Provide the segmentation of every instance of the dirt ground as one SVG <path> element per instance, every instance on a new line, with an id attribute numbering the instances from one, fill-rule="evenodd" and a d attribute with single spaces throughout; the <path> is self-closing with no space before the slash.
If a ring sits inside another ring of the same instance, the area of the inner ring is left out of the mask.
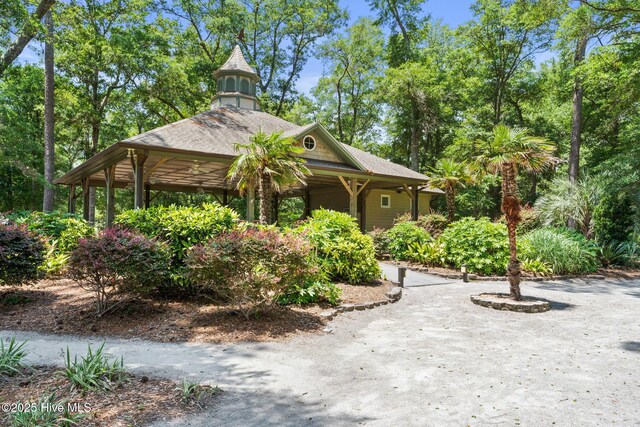
<path id="1" fill-rule="evenodd" d="M 208 393 L 199 400 L 184 401 L 181 392 L 177 389 L 182 385 L 170 380 L 131 376 L 122 383 L 117 385 L 110 391 L 90 391 L 83 393 L 72 389 L 69 381 L 54 367 L 37 366 L 24 368 L 21 374 L 0 379 L 0 401 L 7 403 L 36 403 L 44 396 L 48 396 L 52 393 L 56 393 L 56 401 L 65 401 L 70 405 L 79 404 L 70 412 L 84 414 L 79 424 L 83 426 L 100 427 L 120 427 L 147 424 L 160 418 L 169 419 L 183 416 L 198 409 L 202 409 L 213 400 L 219 391 L 212 388 L 207 389 Z M 0 413 L 0 425 L 10 425 L 8 413 Z"/>
<path id="2" fill-rule="evenodd" d="M 233 307 L 195 301 L 144 299 L 132 299 L 100 318 L 95 317 L 92 295 L 78 286 L 76 282 L 68 279 L 41 280 L 36 285 L 17 288 L 0 288 L 0 329 L 8 329 L 91 336 L 133 337 L 164 342 L 183 342 L 228 343 L 243 341 L 265 341 L 283 339 L 302 333 L 319 332 L 325 327 L 319 315 L 327 306 L 318 305 L 278 307 L 257 314 L 248 320 L 234 311 Z M 384 299 L 390 282 L 381 281 L 375 284 L 354 286 L 343 284 L 338 285 L 343 290 L 342 299 L 345 303 L 371 302 Z"/>

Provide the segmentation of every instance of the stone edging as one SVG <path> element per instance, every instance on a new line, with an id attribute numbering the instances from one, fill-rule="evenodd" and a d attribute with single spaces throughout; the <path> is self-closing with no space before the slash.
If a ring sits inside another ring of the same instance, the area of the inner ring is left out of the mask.
<path id="1" fill-rule="evenodd" d="M 400 300 L 402 296 L 402 288 L 396 286 L 389 289 L 386 294 L 387 299 L 385 300 L 364 303 L 356 304 L 342 304 L 334 308 L 323 311 L 319 316 L 323 319 L 329 321 L 336 317 L 339 313 L 354 311 L 361 311 L 396 302 Z"/>
<path id="2" fill-rule="evenodd" d="M 435 271 L 430 271 L 429 268 L 424 266 L 391 260 L 388 260 L 387 263 L 407 268 L 409 270 L 422 273 L 427 273 L 436 276 L 451 279 L 462 280 L 463 276 L 462 273 L 443 273 Z M 588 274 L 586 275 L 572 275 L 550 276 L 536 276 L 532 277 L 528 276 L 522 276 L 522 281 L 538 282 L 559 280 L 576 279 L 587 279 L 604 280 L 606 276 L 594 274 Z M 507 280 L 506 276 L 478 276 L 480 275 L 470 273 L 467 278 L 471 281 L 505 281 Z"/>
<path id="3" fill-rule="evenodd" d="M 495 294 L 483 293 L 478 295 L 471 295 L 470 298 L 473 303 L 477 305 L 503 311 L 510 311 L 528 313 L 542 313 L 550 310 L 551 306 L 549 301 L 526 297 L 521 301 L 516 301 L 506 298 L 509 296 L 505 294 Z"/>

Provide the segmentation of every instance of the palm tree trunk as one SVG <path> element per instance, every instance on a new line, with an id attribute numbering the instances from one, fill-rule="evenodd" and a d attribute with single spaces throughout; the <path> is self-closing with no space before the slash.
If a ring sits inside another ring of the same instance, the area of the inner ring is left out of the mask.
<path id="1" fill-rule="evenodd" d="M 450 223 L 454 221 L 455 209 L 455 192 L 453 188 L 447 186 L 446 191 L 447 210 L 448 214 L 448 222 Z"/>
<path id="2" fill-rule="evenodd" d="M 516 228 L 520 220 L 520 203 L 517 193 L 517 186 L 515 165 L 508 163 L 502 167 L 502 191 L 503 195 L 502 202 L 502 211 L 504 212 L 507 224 L 510 257 L 507 267 L 507 276 L 510 286 L 510 295 L 514 300 L 518 301 L 522 299 L 520 290 L 521 270 L 521 264 L 517 257 Z"/>
<path id="3" fill-rule="evenodd" d="M 272 202 L 271 179 L 268 174 L 262 174 L 259 183 L 260 211 L 259 218 L 259 222 L 264 225 L 271 224 L 272 222 Z"/>

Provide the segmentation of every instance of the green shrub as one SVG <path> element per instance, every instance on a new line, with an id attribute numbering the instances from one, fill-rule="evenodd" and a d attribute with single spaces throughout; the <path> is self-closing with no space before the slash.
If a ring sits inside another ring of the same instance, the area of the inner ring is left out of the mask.
<path id="1" fill-rule="evenodd" d="M 278 303 L 285 305 L 291 304 L 304 305 L 314 303 L 325 302 L 331 305 L 338 305 L 342 291 L 335 283 L 324 280 L 308 280 L 301 284 L 293 284 L 279 299 Z"/>
<path id="2" fill-rule="evenodd" d="M 17 374 L 23 366 L 22 361 L 27 353 L 24 349 L 26 342 L 23 342 L 19 344 L 16 342 L 15 337 L 12 337 L 5 348 L 4 340 L 0 339 L 0 376 L 11 375 Z"/>
<path id="3" fill-rule="evenodd" d="M 498 223 L 493 223 L 486 218 L 475 219 L 468 217 L 452 223 L 446 228 L 438 239 L 441 244 L 447 264 L 459 269 L 462 264 L 466 264 L 470 272 L 486 274 L 504 274 L 509 255 L 508 242 L 506 226 Z"/>
<path id="4" fill-rule="evenodd" d="M 190 274 L 191 280 L 215 292 L 231 301 L 245 317 L 249 318 L 251 314 L 261 307 L 269 307 L 296 286 L 302 286 L 319 278 L 318 269 L 313 260 L 311 249 L 307 242 L 291 234 L 284 234 L 271 227 L 251 227 L 245 230 L 237 230 L 221 234 L 205 244 L 198 244 L 189 251 L 186 261 Z"/>
<path id="5" fill-rule="evenodd" d="M 65 358 L 65 367 L 63 371 L 64 375 L 71 381 L 73 388 L 84 390 L 110 390 L 114 384 L 117 384 L 126 378 L 126 372 L 122 358 L 111 361 L 104 353 L 104 341 L 95 352 L 89 344 L 87 354 L 79 361 L 77 355 L 71 360 L 69 349 L 67 347 Z"/>
<path id="6" fill-rule="evenodd" d="M 605 244 L 611 242 L 622 242 L 627 240 L 632 233 L 634 224 L 633 218 L 634 214 L 631 198 L 623 191 L 618 193 L 609 193 L 604 196 L 594 210 L 593 217 L 595 238 L 601 243 Z"/>
<path id="7" fill-rule="evenodd" d="M 164 282 L 167 278 L 167 273 L 170 263 L 170 253 L 166 244 L 127 230 L 113 228 L 105 230 L 97 236 L 80 240 L 77 248 L 72 252 L 69 262 L 69 276 L 77 280 L 83 289 L 93 292 L 95 296 L 97 314 L 102 315 L 111 308 L 113 300 L 122 295 L 145 294 Z"/>
<path id="8" fill-rule="evenodd" d="M 427 265 L 442 266 L 446 265 L 447 262 L 444 250 L 444 246 L 439 239 L 424 243 L 414 243 L 409 246 L 408 253 L 408 258 L 416 262 Z"/>
<path id="9" fill-rule="evenodd" d="M 408 221 L 395 224 L 387 233 L 389 240 L 388 248 L 392 258 L 399 260 L 410 260 L 409 251 L 410 246 L 415 244 L 422 245 L 427 243 L 433 239 L 425 229 L 420 227 L 414 221 Z"/>
<path id="10" fill-rule="evenodd" d="M 553 270 L 551 266 L 547 263 L 538 259 L 524 259 L 522 262 L 522 270 L 526 272 L 531 273 L 535 276 L 548 276 L 552 274 Z"/>
<path id="11" fill-rule="evenodd" d="M 439 236 L 441 232 L 445 229 L 448 224 L 448 220 L 446 216 L 435 212 L 423 215 L 419 215 L 417 221 L 415 221 L 418 226 L 424 229 L 432 236 Z M 400 224 L 400 223 L 413 221 L 410 213 L 405 213 L 397 216 L 394 220 L 394 225 Z"/>
<path id="12" fill-rule="evenodd" d="M 387 255 L 389 252 L 389 244 L 390 240 L 386 229 L 379 228 L 376 227 L 372 230 L 368 234 L 372 239 L 375 249 L 377 257 L 381 257 Z"/>
<path id="13" fill-rule="evenodd" d="M 39 277 L 39 267 L 42 263 L 44 258 L 44 247 L 40 240 L 34 235 L 26 230 L 24 226 L 10 225 L 4 225 L 0 224 L 0 285 L 19 285 L 31 282 L 35 280 Z"/>
<path id="14" fill-rule="evenodd" d="M 523 260 L 538 260 L 549 265 L 554 274 L 573 274 L 597 271 L 598 266 L 596 245 L 587 240 L 581 233 L 565 228 L 543 228 L 532 231 L 521 238 L 519 245 L 519 257 Z"/>
<path id="15" fill-rule="evenodd" d="M 44 396 L 33 402 L 25 402 L 20 411 L 12 412 L 10 415 L 11 427 L 69 427 L 79 425 L 79 422 L 89 414 L 74 413 L 69 410 L 68 400 L 64 399 L 58 399 L 55 392 L 48 395 Z M 60 411 L 51 408 L 60 409 Z"/>
<path id="16" fill-rule="evenodd" d="M 28 230 L 40 236 L 45 246 L 45 259 L 40 269 L 46 276 L 59 275 L 65 271 L 70 252 L 77 246 L 79 239 L 95 235 L 95 229 L 85 221 L 73 214 L 67 214 L 55 211 L 48 213 L 35 211 L 17 214 L 11 217 L 16 223 L 25 225 Z"/>
<path id="17" fill-rule="evenodd" d="M 312 217 L 295 229 L 296 233 L 305 237 L 315 249 L 324 271 L 328 277 L 354 284 L 369 282 L 380 277 L 381 270 L 377 262 L 375 249 L 371 237 L 361 233 L 355 219 L 345 213 L 322 209 L 312 211 Z"/>
<path id="18" fill-rule="evenodd" d="M 184 286 L 192 285 L 187 279 L 188 274 L 184 261 L 187 251 L 193 246 L 200 243 L 205 243 L 217 235 L 234 229 L 238 223 L 238 215 L 232 210 L 215 203 L 213 204 L 204 204 L 200 207 L 180 207 L 173 205 L 166 207 L 159 206 L 146 209 L 128 210 L 118 215 L 115 219 L 114 223 L 122 227 L 137 230 L 148 237 L 166 241 L 170 246 L 172 254 L 171 281 Z"/>
<path id="19" fill-rule="evenodd" d="M 25 216 L 19 217 L 15 219 L 16 223 L 27 225 L 28 230 L 48 239 L 57 241 L 57 253 L 70 253 L 77 245 L 78 241 L 82 238 L 91 236 L 95 234 L 95 229 L 83 219 L 73 214 L 68 214 L 55 211 L 48 213 L 34 211 Z"/>

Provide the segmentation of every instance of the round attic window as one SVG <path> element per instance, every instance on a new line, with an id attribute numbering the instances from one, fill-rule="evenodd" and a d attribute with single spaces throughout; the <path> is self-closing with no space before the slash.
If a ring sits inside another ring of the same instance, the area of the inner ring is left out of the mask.
<path id="1" fill-rule="evenodd" d="M 316 142 L 313 136 L 308 135 L 304 137 L 303 141 L 303 145 L 306 150 L 310 151 L 314 150 L 316 146 Z"/>

